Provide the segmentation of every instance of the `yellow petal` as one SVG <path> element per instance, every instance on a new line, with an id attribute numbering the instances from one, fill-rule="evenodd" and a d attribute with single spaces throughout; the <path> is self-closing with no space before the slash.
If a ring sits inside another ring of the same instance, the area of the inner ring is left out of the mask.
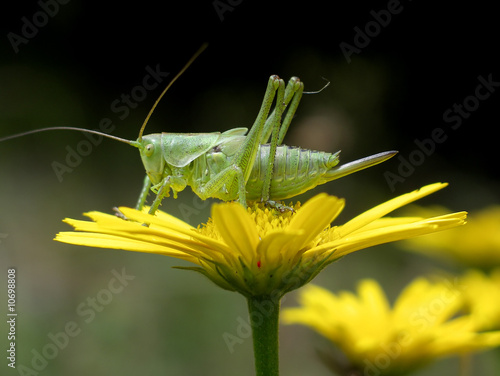
<path id="1" fill-rule="evenodd" d="M 250 216 L 240 204 L 235 203 L 229 204 L 214 204 L 212 208 L 212 216 L 214 223 L 218 230 L 221 236 L 227 244 L 231 251 L 242 256 L 247 265 L 251 265 L 253 260 L 256 255 L 256 251 L 259 240 L 259 236 L 257 232 L 256 227 Z"/>
<path id="2" fill-rule="evenodd" d="M 370 312 L 371 319 L 378 322 L 385 323 L 387 317 L 390 310 L 390 306 L 386 296 L 380 285 L 374 280 L 366 279 L 359 284 L 358 291 L 360 297 L 363 302 L 365 307 L 369 307 L 368 311 Z"/>
<path id="3" fill-rule="evenodd" d="M 375 370 L 381 374 L 394 375 L 409 374 L 417 368 L 439 357 L 466 353 L 486 349 L 500 345 L 500 331 L 483 333 L 475 331 L 469 323 L 471 318 L 462 311 L 462 294 L 457 293 L 455 304 L 449 293 L 447 284 L 440 281 L 434 282 L 423 278 L 412 281 L 396 300 L 395 307 L 391 309 L 383 291 L 375 280 L 363 280 L 359 285 L 357 295 L 348 292 L 332 293 L 324 289 L 310 285 L 303 289 L 299 296 L 300 307 L 283 309 L 282 320 L 286 323 L 298 323 L 310 326 L 337 345 L 351 362 L 354 368 L 365 369 L 367 364 L 379 364 L 379 359 L 388 359 L 391 354 L 390 362 L 384 362 L 384 368 Z M 392 356 L 393 349 L 397 349 L 397 356 Z"/>
<path id="4" fill-rule="evenodd" d="M 133 239 L 126 239 L 122 237 L 113 235 L 85 232 L 59 232 L 56 236 L 55 240 L 65 243 L 77 245 L 83 245 L 92 247 L 118 249 L 132 251 L 161 254 L 189 261 L 198 264 L 197 258 L 177 249 L 167 247 L 149 242 L 145 242 Z"/>
<path id="5" fill-rule="evenodd" d="M 305 232 L 300 244 L 297 244 L 297 248 L 300 249 L 310 242 L 334 220 L 344 208 L 345 200 L 325 194 L 318 194 L 306 202 L 292 218 L 288 227 L 290 230 L 303 229 Z"/>
<path id="6" fill-rule="evenodd" d="M 387 227 L 382 227 L 364 231 L 360 230 L 342 238 L 321 245 L 306 252 L 306 254 L 315 253 L 322 253 L 331 250 L 335 250 L 335 257 L 337 258 L 358 250 L 385 243 L 427 234 L 465 224 L 466 212 L 459 212 L 438 217 L 423 220 L 412 223 L 404 223 Z M 343 226 L 337 229 L 342 232 Z"/>
<path id="7" fill-rule="evenodd" d="M 361 214 L 350 221 L 343 225 L 340 231 L 340 237 L 343 237 L 377 219 L 382 217 L 391 212 L 405 205 L 428 195 L 447 186 L 447 183 L 437 183 L 428 185 L 409 193 L 397 197 L 373 208 Z"/>
<path id="8" fill-rule="evenodd" d="M 141 223 L 146 223 L 151 225 L 155 225 L 161 227 L 165 227 L 175 231 L 185 233 L 183 234 L 188 234 L 195 228 L 188 224 L 172 216 L 165 213 L 158 212 L 156 216 L 149 215 L 148 213 L 139 211 L 131 208 L 124 207 L 120 207 L 119 210 L 129 219 L 136 222 Z"/>
<path id="9" fill-rule="evenodd" d="M 269 265 L 277 265 L 283 262 L 289 263 L 292 259 L 296 257 L 300 249 L 297 249 L 297 244 L 300 242 L 304 235 L 304 230 L 294 230 L 285 229 L 285 230 L 273 232 L 266 235 L 258 245 L 257 252 L 262 261 L 262 266 Z"/>

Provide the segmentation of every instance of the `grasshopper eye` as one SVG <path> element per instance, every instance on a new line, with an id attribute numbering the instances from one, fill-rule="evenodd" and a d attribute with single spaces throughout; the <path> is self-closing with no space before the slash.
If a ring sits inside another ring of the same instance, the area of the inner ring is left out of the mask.
<path id="1" fill-rule="evenodd" d="M 154 150 L 154 145 L 152 144 L 147 144 L 145 147 L 145 154 L 148 158 L 149 157 L 153 154 Z"/>

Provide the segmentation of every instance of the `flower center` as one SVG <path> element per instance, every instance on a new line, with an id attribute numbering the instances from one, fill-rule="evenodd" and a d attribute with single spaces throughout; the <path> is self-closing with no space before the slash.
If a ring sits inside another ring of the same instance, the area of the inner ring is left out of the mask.
<path id="1" fill-rule="evenodd" d="M 295 213 L 288 210 L 284 212 L 271 208 L 266 207 L 264 203 L 253 203 L 247 208 L 247 212 L 255 223 L 260 239 L 264 237 L 270 232 L 284 229 L 289 225 L 290 221 L 294 214 Z M 207 222 L 199 225 L 197 229 L 199 233 L 217 240 L 221 240 L 221 237 L 211 218 L 209 218 Z M 294 205 L 290 205 L 296 212 L 300 207 L 300 202 L 298 202 Z"/>

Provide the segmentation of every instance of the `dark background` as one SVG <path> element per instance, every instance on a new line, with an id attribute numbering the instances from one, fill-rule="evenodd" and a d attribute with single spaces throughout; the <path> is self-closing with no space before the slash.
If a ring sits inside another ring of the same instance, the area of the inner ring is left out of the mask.
<path id="1" fill-rule="evenodd" d="M 159 66 L 172 77 L 205 41 L 210 46 L 164 96 L 145 132 L 206 132 L 253 125 L 269 75 L 300 76 L 309 92 L 320 89 L 327 78 L 332 84 L 319 94 L 304 96 L 285 143 L 332 152 L 342 149 L 341 161 L 345 162 L 384 150 L 399 150 L 400 156 L 379 166 L 326 185 L 304 195 L 301 201 L 322 190 L 348 199 L 341 221 L 383 201 L 435 181 L 448 181 L 451 186 L 421 202 L 442 204 L 453 210 L 475 210 L 500 201 L 496 130 L 499 87 L 455 130 L 442 117 L 446 111 L 475 93 L 479 76 L 500 82 L 498 67 L 498 15 L 488 3 L 400 1 L 399 11 L 348 63 L 339 46 L 342 42 L 354 45 L 355 27 L 363 28 L 374 19 L 371 13 L 386 10 L 389 2 L 236 2 L 220 17 L 212 2 L 117 2 L 93 3 L 73 0 L 62 6 L 16 54 L 7 36 L 10 32 L 22 36 L 23 16 L 30 20 L 42 8 L 36 1 L 11 3 L 0 14 L 0 137 L 32 129 L 65 125 L 97 129 L 102 118 L 110 118 L 116 127 L 112 134 L 134 140 L 146 115 L 167 79 L 122 120 L 111 110 L 111 103 L 141 83 L 147 66 Z M 248 339 L 231 355 L 222 339 L 223 332 L 235 332 L 239 317 L 247 317 L 243 298 L 218 290 L 198 276 L 169 268 L 181 262 L 156 256 L 64 246 L 51 240 L 55 233 L 68 228 L 60 221 L 65 217 L 81 218 L 81 213 L 92 210 L 110 211 L 114 205 L 134 205 L 142 183 L 143 169 L 136 150 L 111 140 L 102 141 L 60 182 L 53 170 L 53 162 L 64 163 L 69 147 L 74 149 L 85 137 L 77 132 L 50 132 L 0 143 L 0 266 L 18 268 L 19 309 L 26 319 L 19 326 L 18 362 L 29 366 L 34 348 L 39 350 L 48 342 L 47 333 L 61 331 L 67 321 L 81 321 L 74 308 L 107 286 L 112 270 L 124 267 L 137 278 L 90 324 L 83 324 L 81 333 L 43 371 L 52 375 L 165 374 L 252 375 L 251 343 Z M 392 299 L 410 279 L 440 267 L 427 259 L 402 252 L 395 246 L 383 246 L 351 256 L 325 270 L 315 282 L 332 289 L 353 288 L 358 280 L 367 276 L 379 279 Z M 328 347 L 320 338 L 304 328 L 286 327 L 282 329 L 282 370 L 285 375 L 329 374 L 314 356 L 314 346 Z M 210 207 L 185 190 L 177 201 L 166 199 L 162 208 L 194 225 L 206 221 Z M 418 150 L 414 140 L 427 140 L 438 127 L 448 136 L 398 183 L 387 184 L 387 172 L 398 174 L 398 167 Z M 496 375 L 492 357 L 485 356 L 476 362 L 481 375 Z M 431 376 L 458 365 L 454 359 L 420 373 Z"/>

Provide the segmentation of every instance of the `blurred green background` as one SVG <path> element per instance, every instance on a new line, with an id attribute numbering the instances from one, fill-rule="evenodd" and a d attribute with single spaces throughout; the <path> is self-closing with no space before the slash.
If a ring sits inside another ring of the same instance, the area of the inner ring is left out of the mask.
<path id="1" fill-rule="evenodd" d="M 112 104 L 132 92 L 138 96 L 147 66 L 175 74 L 204 41 L 211 45 L 169 91 L 149 122 L 146 133 L 223 131 L 234 127 L 251 126 L 259 108 L 269 75 L 278 74 L 286 80 L 295 74 L 305 82 L 305 91 L 319 90 L 327 78 L 332 84 L 319 94 L 304 96 L 286 140 L 288 145 L 333 152 L 342 149 L 342 163 L 382 151 L 396 149 L 407 160 L 417 148 L 414 140 L 428 139 L 436 128 L 444 129 L 448 137 L 401 181 L 391 185 L 386 180 L 387 172 L 398 174 L 402 159 L 394 158 L 387 163 L 320 187 L 301 196 L 301 202 L 322 190 L 347 199 L 347 206 L 338 223 L 395 196 L 432 182 L 447 181 L 451 186 L 419 203 L 444 205 L 453 210 L 474 210 L 500 201 L 496 131 L 499 88 L 461 118 L 461 126 L 454 130 L 442 115 L 475 93 L 479 76 L 499 81 L 498 61 L 493 60 L 498 44 L 495 11 L 484 6 L 404 1 L 384 27 L 375 28 L 373 11 L 387 10 L 388 2 L 299 3 L 234 1 L 124 3 L 112 1 L 97 4 L 74 0 L 64 4 L 44 0 L 11 4 L 1 13 L 0 76 L 0 137 L 37 128 L 62 125 L 98 129 L 101 119 L 110 118 L 116 128 L 111 134 L 134 140 L 146 115 L 169 78 L 128 107 L 130 111 L 122 120 Z M 90 150 L 58 179 L 53 163 L 65 164 L 69 148 L 75 151 L 86 137 L 78 132 L 58 132 L 36 134 L 0 143 L 0 312 L 5 312 L 7 267 L 17 268 L 17 365 L 31 366 L 32 357 L 51 341 L 48 335 L 62 332 L 68 322 L 75 322 L 81 331 L 43 367 L 39 375 L 253 375 L 253 357 L 250 338 L 229 351 L 222 334 L 234 334 L 247 313 L 243 297 L 220 290 L 197 274 L 170 268 L 183 263 L 161 256 L 69 246 L 51 241 L 56 233 L 70 228 L 61 222 L 64 217 L 81 218 L 83 212 L 94 210 L 110 212 L 115 205 L 134 206 L 145 174 L 136 149 L 107 139 Z M 314 282 L 333 290 L 352 289 L 361 278 L 370 277 L 380 280 L 392 300 L 412 278 L 438 270 L 461 271 L 444 264 L 402 251 L 396 244 L 360 251 L 327 268 Z M 287 326 L 280 329 L 282 375 L 329 375 L 328 370 L 317 360 L 316 349 L 330 349 L 326 341 L 304 327 Z M 199 201 L 188 189 L 176 200 L 166 199 L 161 208 L 195 225 L 206 221 L 211 203 Z M 114 274 L 123 270 L 136 277 L 89 321 L 76 308 L 103 293 Z M 474 374 L 497 375 L 500 369 L 499 351 L 492 351 L 473 357 Z M 347 60 L 340 47 L 342 42 L 355 46 L 356 27 L 363 29 L 371 22 L 373 37 Z M 417 374 L 423 376 L 459 373 L 457 358 L 439 362 Z M 6 325 L 0 325 L 0 348 L 7 348 Z M 0 366 L 1 375 L 19 374 L 7 367 L 5 357 Z M 294 305 L 294 293 L 287 295 L 282 305 Z M 43 25 L 30 30 L 26 22 Z"/>

